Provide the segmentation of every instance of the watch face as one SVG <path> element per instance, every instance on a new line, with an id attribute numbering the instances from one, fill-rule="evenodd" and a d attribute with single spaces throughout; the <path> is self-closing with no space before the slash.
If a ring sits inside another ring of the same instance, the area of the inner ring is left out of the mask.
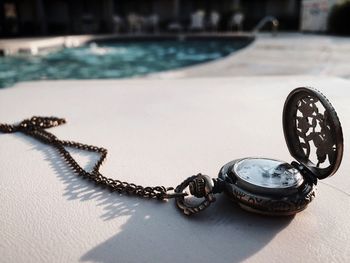
<path id="1" fill-rule="evenodd" d="M 275 160 L 270 159 L 256 158 L 247 158 L 239 161 L 235 164 L 233 168 L 235 173 L 242 181 L 254 186 L 265 188 L 276 189 L 296 188 L 297 186 L 301 185 L 303 181 L 303 177 L 298 170 L 291 166 L 290 164 Z"/>

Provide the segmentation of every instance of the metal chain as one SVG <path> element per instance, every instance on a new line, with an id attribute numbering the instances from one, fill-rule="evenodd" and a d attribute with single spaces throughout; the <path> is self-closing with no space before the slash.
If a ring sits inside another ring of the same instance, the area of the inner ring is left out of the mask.
<path id="1" fill-rule="evenodd" d="M 53 134 L 44 129 L 57 126 L 66 123 L 65 119 L 53 117 L 37 117 L 35 116 L 30 119 L 26 119 L 17 125 L 0 124 L 0 132 L 5 133 L 21 132 L 55 148 L 63 158 L 71 169 L 78 175 L 93 181 L 96 185 L 100 185 L 105 187 L 112 191 L 116 191 L 120 193 L 125 193 L 130 195 L 134 195 L 147 198 L 153 198 L 161 200 L 165 199 L 181 197 L 188 195 L 185 193 L 169 192 L 175 189 L 172 187 L 157 186 L 153 187 L 145 187 L 131 183 L 121 181 L 116 179 L 108 178 L 102 175 L 99 170 L 107 155 L 107 149 L 77 142 L 60 140 Z M 66 149 L 65 147 L 73 148 L 98 153 L 100 154 L 100 158 L 94 166 L 91 172 L 86 171 L 80 166 Z"/>

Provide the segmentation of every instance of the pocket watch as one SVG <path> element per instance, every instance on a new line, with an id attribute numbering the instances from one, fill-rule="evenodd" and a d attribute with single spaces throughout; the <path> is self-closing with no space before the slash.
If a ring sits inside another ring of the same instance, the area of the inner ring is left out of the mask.
<path id="1" fill-rule="evenodd" d="M 253 212 L 266 215 L 291 215 L 301 211 L 314 199 L 317 182 L 335 174 L 341 163 L 343 151 L 343 138 L 341 125 L 335 110 L 325 96 L 315 89 L 302 87 L 294 89 L 288 96 L 285 102 L 282 116 L 284 136 L 290 153 L 294 160 L 290 163 L 284 161 L 267 158 L 252 157 L 237 159 L 226 164 L 220 169 L 218 178 L 213 179 L 206 175 L 198 174 L 188 178 L 175 188 L 162 186 L 146 187 L 106 177 L 100 173 L 99 169 L 107 155 L 107 149 L 72 141 L 60 140 L 46 129 L 65 123 L 64 119 L 53 117 L 34 117 L 25 120 L 16 125 L 0 124 L 0 132 L 7 133 L 20 132 L 35 138 L 43 143 L 53 146 L 76 174 L 85 178 L 112 191 L 154 199 L 166 199 L 175 198 L 176 206 L 188 216 L 202 211 L 215 201 L 215 194 L 224 192 L 243 209 Z M 100 158 L 91 171 L 86 171 L 76 162 L 67 149 L 72 147 L 82 150 L 100 153 Z M 192 195 L 198 198 L 199 202 L 192 202 L 188 197 L 187 187 Z"/>
<path id="2" fill-rule="evenodd" d="M 290 163 L 283 161 L 265 158 L 244 158 L 232 161 L 223 166 L 219 173 L 219 178 L 224 184 L 225 192 L 245 210 L 268 215 L 290 215 L 302 211 L 314 199 L 315 195 L 317 180 L 326 178 L 334 174 L 340 165 L 343 153 L 343 138 L 341 126 L 335 110 L 326 98 L 317 90 L 310 88 L 297 88 L 289 94 L 284 105 L 283 114 L 283 127 L 284 135 L 289 152 L 295 160 Z"/>
<path id="3" fill-rule="evenodd" d="M 177 197 L 177 205 L 187 214 L 192 214 L 207 208 L 215 199 L 213 194 L 223 191 L 242 208 L 248 211 L 266 215 L 292 215 L 305 209 L 315 196 L 317 181 L 335 174 L 341 163 L 343 151 L 343 138 L 341 125 L 335 110 L 325 96 L 315 89 L 302 87 L 294 90 L 290 93 L 285 102 L 283 112 L 283 128 L 285 140 L 290 153 L 295 160 L 290 163 L 276 159 L 251 157 L 234 160 L 224 165 L 219 172 L 218 178 L 213 180 L 207 176 L 199 174 L 195 177 L 186 181 L 178 187 L 177 191 L 182 192 L 188 184 L 192 194 L 198 197 L 207 197 L 204 201 L 196 206 L 190 206 L 184 197 Z"/>

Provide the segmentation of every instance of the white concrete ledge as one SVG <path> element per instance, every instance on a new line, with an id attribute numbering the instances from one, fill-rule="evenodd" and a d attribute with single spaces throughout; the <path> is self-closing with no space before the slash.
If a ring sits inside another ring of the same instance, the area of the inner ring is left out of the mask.
<path id="1" fill-rule="evenodd" d="M 181 215 L 172 202 L 159 202 L 112 194 L 73 175 L 53 149 L 21 134 L 0 134 L 0 220 L 1 226 L 0 245 L 1 262 L 8 262 L 212 262 L 348 262 L 350 257 L 350 175 L 349 149 L 346 144 L 343 164 L 336 175 L 319 183 L 318 195 L 308 208 L 294 217 L 284 218 L 270 218 L 244 212 L 224 196 L 203 213 L 191 219 Z M 297 86 L 315 86 L 328 97 L 336 109 L 342 122 L 346 143 L 350 141 L 350 81 L 336 78 L 297 76 L 288 77 L 206 78 L 178 80 L 62 81 L 28 82 L 0 90 L 0 122 L 12 123 L 34 115 L 53 115 L 67 118 L 68 124 L 50 130 L 59 137 L 105 147 L 109 150 L 109 157 L 102 170 L 106 176 L 145 185 L 175 186 L 188 176 L 200 172 L 216 177 L 219 167 L 233 159 L 250 156 L 262 156 L 291 161 L 283 136 L 281 118 L 283 103 L 288 93 Z M 73 152 L 78 160 L 89 167 L 94 157 L 84 153 Z"/>

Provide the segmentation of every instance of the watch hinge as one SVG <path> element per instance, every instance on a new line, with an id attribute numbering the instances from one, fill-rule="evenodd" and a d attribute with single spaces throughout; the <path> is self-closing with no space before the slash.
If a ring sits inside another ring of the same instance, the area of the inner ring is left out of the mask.
<path id="1" fill-rule="evenodd" d="M 317 185 L 317 180 L 318 178 L 304 165 L 300 163 L 294 161 L 290 164 L 295 168 L 303 175 L 306 180 L 314 184 L 315 185 Z"/>

